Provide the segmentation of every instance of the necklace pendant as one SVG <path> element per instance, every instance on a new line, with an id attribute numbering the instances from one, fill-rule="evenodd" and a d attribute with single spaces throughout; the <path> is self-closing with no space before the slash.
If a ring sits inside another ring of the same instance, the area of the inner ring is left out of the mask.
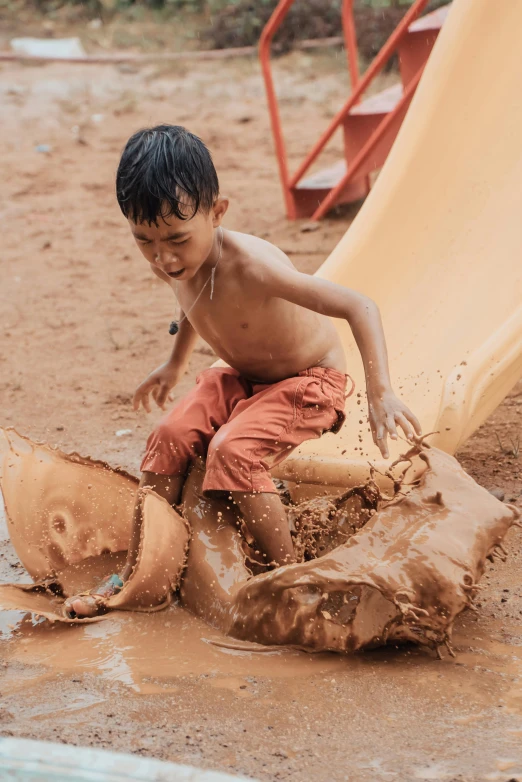
<path id="1" fill-rule="evenodd" d="M 169 332 L 172 336 L 177 334 L 181 325 L 198 302 L 210 281 L 210 300 L 214 299 L 213 298 L 215 278 L 215 273 L 221 257 L 223 245 L 223 230 L 221 227 L 221 233 L 218 257 L 215 265 L 211 270 L 211 274 L 203 285 L 200 291 L 191 305 L 180 320 L 172 321 L 169 328 Z M 177 297 L 178 286 L 177 281 L 176 284 L 175 291 Z"/>

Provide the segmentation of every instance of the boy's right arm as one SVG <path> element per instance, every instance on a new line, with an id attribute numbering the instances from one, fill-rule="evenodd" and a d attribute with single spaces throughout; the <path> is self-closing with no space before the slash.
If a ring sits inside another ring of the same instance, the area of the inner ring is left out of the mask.
<path id="1" fill-rule="evenodd" d="M 170 357 L 167 361 L 151 373 L 137 388 L 133 400 L 134 410 L 138 410 L 141 403 L 147 412 L 150 412 L 150 394 L 158 406 L 163 409 L 171 391 L 183 375 L 197 340 L 198 334 L 181 311 L 179 330 L 175 338 L 174 346 Z"/>

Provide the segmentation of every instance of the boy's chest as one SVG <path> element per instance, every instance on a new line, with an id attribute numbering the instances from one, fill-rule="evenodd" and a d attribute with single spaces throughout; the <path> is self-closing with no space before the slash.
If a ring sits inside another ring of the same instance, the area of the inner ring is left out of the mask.
<path id="1" fill-rule="evenodd" d="M 218 290 L 216 281 L 212 297 L 209 285 L 198 300 L 197 293 L 189 289 L 179 292 L 178 300 L 183 311 L 197 332 L 208 342 L 247 347 L 261 346 L 271 341 L 271 336 L 278 332 L 287 320 L 286 306 L 290 303 L 277 299 L 257 296 L 254 291 L 242 290 L 233 284 Z"/>
<path id="2" fill-rule="evenodd" d="M 263 306 L 254 301 L 240 303 L 232 300 L 226 301 L 220 298 L 209 302 L 207 306 L 195 306 L 189 314 L 189 319 L 195 328 L 204 338 L 212 336 L 213 340 L 218 340 L 223 343 L 234 342 L 257 342 L 260 338 L 260 324 L 264 322 L 267 305 Z"/>

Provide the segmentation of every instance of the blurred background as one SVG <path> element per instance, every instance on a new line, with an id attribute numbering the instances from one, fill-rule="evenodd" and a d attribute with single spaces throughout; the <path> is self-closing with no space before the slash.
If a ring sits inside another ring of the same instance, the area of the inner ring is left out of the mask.
<path id="1" fill-rule="evenodd" d="M 278 3 L 274 0 L 0 0 L 1 38 L 4 45 L 9 37 L 20 34 L 59 37 L 72 33 L 79 35 L 87 51 L 91 53 L 109 49 L 133 49 L 152 52 L 164 49 L 196 48 L 217 49 L 257 44 L 262 28 Z M 288 50 L 296 40 L 323 38 L 341 35 L 340 10 L 341 0 L 303 0 L 295 3 L 282 29 L 275 39 L 283 51 Z M 355 0 L 355 16 L 360 55 L 367 60 L 376 54 L 411 4 L 411 0 Z M 446 4 L 449 0 L 431 0 L 424 14 Z"/>

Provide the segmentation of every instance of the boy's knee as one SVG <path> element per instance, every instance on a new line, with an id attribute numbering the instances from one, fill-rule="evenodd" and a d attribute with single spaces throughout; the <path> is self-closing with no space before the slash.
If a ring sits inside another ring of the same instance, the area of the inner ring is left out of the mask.
<path id="1" fill-rule="evenodd" d="M 165 445 L 169 444 L 173 442 L 175 438 L 172 427 L 167 420 L 163 419 L 157 425 L 151 434 L 151 438 L 159 445 Z"/>
<path id="2" fill-rule="evenodd" d="M 201 438 L 192 430 L 179 425 L 173 426 L 171 422 L 167 418 L 160 421 L 150 436 L 147 444 L 148 450 L 154 450 L 165 453 L 169 453 L 173 456 L 178 458 L 187 459 L 197 456 L 202 455 Z"/>
<path id="3" fill-rule="evenodd" d="M 238 459 L 239 452 L 237 440 L 230 432 L 226 431 L 226 427 L 222 427 L 214 436 L 209 444 L 207 456 L 207 463 L 210 467 L 214 462 L 225 463 L 230 465 Z"/>

